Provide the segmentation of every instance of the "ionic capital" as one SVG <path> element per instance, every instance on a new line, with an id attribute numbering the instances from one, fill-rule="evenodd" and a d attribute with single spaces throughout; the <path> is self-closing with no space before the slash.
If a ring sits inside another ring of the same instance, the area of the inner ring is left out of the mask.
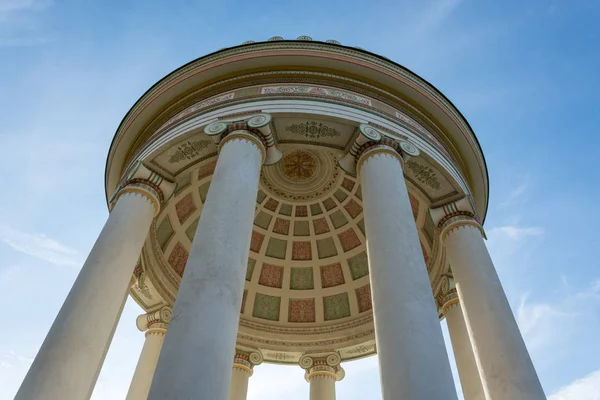
<path id="1" fill-rule="evenodd" d="M 306 371 L 305 375 L 305 379 L 308 383 L 314 379 L 332 379 L 336 381 L 342 380 L 346 373 L 340 365 L 341 358 L 338 352 L 331 352 L 329 353 L 307 354 L 300 357 L 299 361 L 299 365 Z"/>
<path id="2" fill-rule="evenodd" d="M 356 175 L 357 171 L 359 172 L 363 163 L 371 157 L 380 154 L 386 154 L 397 158 L 401 164 L 406 161 L 411 157 L 415 157 L 420 154 L 416 146 L 409 142 L 394 139 L 387 136 L 372 126 L 362 123 L 359 127 L 359 134 L 352 146 L 349 152 L 338 160 L 338 164 L 343 171 L 350 175 Z"/>
<path id="3" fill-rule="evenodd" d="M 169 306 L 164 306 L 159 310 L 138 316 L 136 320 L 136 324 L 139 330 L 143 332 L 146 332 L 146 336 L 153 334 L 158 334 L 165 335 L 169 323 L 171 319 L 172 310 Z"/>
<path id="4" fill-rule="evenodd" d="M 165 179 L 163 177 L 147 168 L 142 162 L 138 162 L 131 170 L 121 182 L 109 202 L 111 210 L 122 195 L 129 194 L 137 194 L 143 196 L 153 203 L 155 210 L 155 216 L 160 212 L 161 205 L 165 203 L 175 190 L 176 184 Z"/>
<path id="5" fill-rule="evenodd" d="M 453 307 L 458 306 L 459 302 L 459 298 L 458 295 L 453 278 L 449 276 L 443 276 L 441 280 L 436 298 L 437 303 L 441 310 L 441 314 L 445 314 L 447 310 Z"/>
<path id="6" fill-rule="evenodd" d="M 233 365 L 233 369 L 237 369 L 247 373 L 250 376 L 252 376 L 254 366 L 261 364 L 263 361 L 263 356 L 261 352 L 257 350 L 247 350 L 236 348 L 236 352 L 234 356 Z"/>
<path id="7" fill-rule="evenodd" d="M 216 121 L 206 126 L 204 130 L 206 135 L 212 137 L 218 147 L 219 152 L 226 143 L 235 140 L 243 140 L 255 145 L 262 155 L 262 163 L 267 166 L 275 164 L 280 161 L 282 157 L 282 153 L 276 148 L 273 135 L 270 126 L 272 119 L 271 115 L 263 113 L 251 116 L 243 120 L 233 121 Z"/>
<path id="8" fill-rule="evenodd" d="M 469 197 L 465 197 L 460 200 L 430 210 L 430 214 L 442 241 L 443 242 L 445 238 L 450 232 L 463 226 L 472 226 L 479 230 L 484 238 L 486 237 L 483 229 L 476 214 L 474 206 L 470 202 Z"/>

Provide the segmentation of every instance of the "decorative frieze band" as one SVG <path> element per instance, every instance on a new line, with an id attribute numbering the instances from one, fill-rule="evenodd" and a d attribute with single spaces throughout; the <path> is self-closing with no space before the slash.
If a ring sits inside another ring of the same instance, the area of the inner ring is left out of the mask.
<path id="1" fill-rule="evenodd" d="M 204 130 L 206 135 L 212 137 L 215 142 L 218 146 L 219 152 L 223 145 L 232 139 L 244 139 L 256 145 L 262 155 L 263 163 L 266 166 L 275 164 L 280 161 L 282 157 L 282 153 L 276 148 L 274 138 L 270 126 L 272 119 L 270 114 L 261 113 L 251 116 L 244 120 L 236 121 L 216 121 L 206 126 Z"/>
<path id="2" fill-rule="evenodd" d="M 341 169 L 350 175 L 355 175 L 364 161 L 375 154 L 388 153 L 398 158 L 403 162 L 407 161 L 410 157 L 417 157 L 420 153 L 416 146 L 410 142 L 397 140 L 386 135 L 374 127 L 367 124 L 361 124 L 359 127 L 359 135 L 352 145 L 348 153 L 339 159 L 338 163 Z"/>
<path id="3" fill-rule="evenodd" d="M 340 366 L 341 358 L 338 352 L 331 352 L 329 353 L 305 354 L 299 358 L 299 365 L 306 371 L 305 376 L 306 381 L 309 382 L 315 379 L 319 379 L 326 378 L 338 381 L 344 378 L 345 374 L 344 369 Z"/>
<path id="4" fill-rule="evenodd" d="M 129 193 L 137 193 L 147 198 L 153 203 L 155 210 L 155 216 L 159 213 L 162 204 L 166 202 L 173 193 L 176 187 L 176 184 L 165 179 L 160 175 L 146 167 L 142 162 L 138 162 L 131 170 L 121 182 L 109 202 L 111 210 L 113 208 L 120 196 Z"/>

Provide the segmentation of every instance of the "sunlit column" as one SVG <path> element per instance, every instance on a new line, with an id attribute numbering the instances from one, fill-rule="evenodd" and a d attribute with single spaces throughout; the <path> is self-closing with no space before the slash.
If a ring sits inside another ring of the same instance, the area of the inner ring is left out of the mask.
<path id="1" fill-rule="evenodd" d="M 145 342 L 128 392 L 126 400 L 145 400 L 147 399 L 151 384 L 163 343 L 166 332 L 171 316 L 172 310 L 168 307 L 164 307 L 157 311 L 141 315 L 136 319 L 136 324 L 139 330 L 145 333 Z"/>
<path id="2" fill-rule="evenodd" d="M 246 400 L 249 383 L 249 378 L 253 375 L 253 367 L 263 362 L 262 354 L 257 351 L 247 351 L 236 349 L 233 364 L 229 395 L 229 400 Z"/>
<path id="3" fill-rule="evenodd" d="M 343 379 L 346 374 L 340 364 L 341 359 L 338 353 L 327 353 L 325 354 L 314 354 L 302 356 L 299 361 L 300 366 L 305 369 L 305 379 L 310 385 L 310 400 L 336 400 L 335 383 Z"/>
<path id="4" fill-rule="evenodd" d="M 370 126 L 361 125 L 362 145 L 356 146 L 357 169 L 360 175 L 362 190 L 376 340 L 378 350 L 383 396 L 384 400 L 401 399 L 456 399 L 456 394 L 440 325 L 423 256 L 403 174 L 403 157 L 416 156 L 420 153 L 413 144 L 387 138 Z"/>
<path id="5" fill-rule="evenodd" d="M 483 389 L 472 346 L 469 337 L 466 324 L 454 283 L 453 278 L 444 276 L 441 283 L 442 291 L 439 296 L 441 309 L 446 318 L 447 324 L 461 385 L 465 400 L 486 400 Z"/>
<path id="6" fill-rule="evenodd" d="M 219 141 L 219 154 L 216 167 L 198 225 L 174 307 L 172 319 L 168 330 L 150 391 L 149 399 L 155 400 L 200 398 L 205 399 L 226 399 L 229 391 L 239 318 L 261 165 L 282 158 L 272 144 L 272 136 L 268 129 L 271 118 L 268 114 L 260 114 L 244 122 L 231 123 L 217 122 L 206 126 L 205 132 Z"/>
<path id="7" fill-rule="evenodd" d="M 459 201 L 431 211 L 433 219 L 438 225 L 452 268 L 458 293 L 487 399 L 494 400 L 516 399 L 541 400 L 546 398 L 530 357 L 483 239 L 483 229 L 472 213 L 468 199 Z"/>
<path id="8" fill-rule="evenodd" d="M 113 208 L 105 225 L 93 247 L 21 386 L 16 396 L 16 400 L 46 400 L 87 399 L 91 395 L 122 310 L 128 290 L 132 273 L 154 217 L 159 211 L 165 196 L 171 195 L 174 185 L 139 164 L 122 183 L 112 200 Z"/>

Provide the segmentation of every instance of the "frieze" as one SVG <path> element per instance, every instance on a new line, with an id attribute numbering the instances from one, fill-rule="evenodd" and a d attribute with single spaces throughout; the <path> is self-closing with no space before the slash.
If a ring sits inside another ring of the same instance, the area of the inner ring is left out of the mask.
<path id="1" fill-rule="evenodd" d="M 310 139 L 318 139 L 324 137 L 337 137 L 342 134 L 334 128 L 329 127 L 322 123 L 314 121 L 303 123 L 290 125 L 285 127 L 286 131 L 294 133 L 300 135 L 304 136 Z"/>
<path id="2" fill-rule="evenodd" d="M 188 141 L 182 144 L 178 145 L 177 150 L 172 154 L 168 160 L 170 164 L 178 163 L 184 160 L 190 160 L 198 156 L 202 150 L 206 149 L 213 143 L 209 140 L 198 140 L 194 141 Z"/>
<path id="3" fill-rule="evenodd" d="M 217 104 L 228 100 L 232 100 L 235 95 L 235 91 L 230 93 L 224 94 L 207 99 L 195 104 L 190 107 L 185 109 L 171 118 L 165 123 L 156 130 L 161 131 L 162 129 L 176 121 L 181 119 L 197 111 Z"/>
<path id="4" fill-rule="evenodd" d="M 406 164 L 410 170 L 414 173 L 416 179 L 420 182 L 426 185 L 435 190 L 440 190 L 441 186 L 436 173 L 431 167 L 425 166 L 419 164 L 413 160 L 409 160 Z"/>
<path id="5" fill-rule="evenodd" d="M 414 128 L 413 124 L 417 124 L 412 120 L 412 125 L 397 117 L 400 113 L 396 110 L 394 115 L 378 107 L 361 104 L 361 106 L 366 108 L 370 111 L 389 119 L 392 118 L 396 122 L 400 121 L 408 129 Z M 427 141 L 446 156 L 450 160 L 456 164 L 456 160 L 444 146 L 446 145 L 440 142 L 428 131 L 422 127 L 419 131 L 424 134 Z M 360 83 L 369 87 L 375 90 L 382 91 L 373 86 L 347 78 L 335 76 L 330 74 L 301 71 L 286 71 L 287 74 L 306 75 L 314 75 L 326 77 L 334 77 L 352 82 Z M 393 109 L 397 109 L 399 104 L 388 104 L 388 101 L 373 93 L 368 93 L 362 89 L 343 84 L 338 87 L 354 90 L 353 91 L 367 94 L 375 98 L 380 102 Z M 286 80 L 290 82 L 323 84 L 328 82 L 322 79 L 308 78 L 299 78 L 291 77 Z M 261 99 L 261 95 L 257 95 L 236 97 L 237 100 L 232 99 L 227 101 L 228 105 L 233 105 L 249 101 Z M 235 85 L 229 89 L 238 89 L 247 88 L 264 83 L 264 78 L 262 82 L 258 80 Z M 231 78 L 222 82 L 235 81 L 250 76 L 267 76 L 273 74 L 272 72 L 259 73 L 246 75 L 236 78 Z M 150 127 L 144 131 L 152 130 L 155 132 L 148 139 L 149 144 L 156 137 L 162 134 L 162 128 L 167 124 L 163 124 L 160 129 L 154 130 Z M 202 110 L 206 112 L 222 105 L 219 103 Z M 340 101 L 348 104 L 348 100 L 331 98 L 331 101 Z M 402 100 L 386 92 L 390 96 L 394 97 L 397 101 L 401 102 Z M 137 156 L 144 148 L 140 148 L 135 153 Z M 316 97 L 307 93 L 303 97 Z M 325 98 L 319 96 L 324 101 L 329 101 Z M 419 113 L 418 110 L 411 110 L 414 112 Z M 426 115 L 421 117 L 427 119 Z M 189 104 L 182 107 L 189 107 Z M 269 79 L 272 81 L 276 79 Z"/>
<path id="6" fill-rule="evenodd" d="M 338 99 L 340 99 L 365 105 L 372 106 L 372 101 L 367 98 L 359 96 L 350 92 L 339 90 L 334 88 L 319 86 L 309 86 L 299 85 L 291 86 L 288 85 L 284 86 L 273 86 L 261 88 L 261 95 L 280 94 L 303 94 L 307 95 L 328 97 Z"/>

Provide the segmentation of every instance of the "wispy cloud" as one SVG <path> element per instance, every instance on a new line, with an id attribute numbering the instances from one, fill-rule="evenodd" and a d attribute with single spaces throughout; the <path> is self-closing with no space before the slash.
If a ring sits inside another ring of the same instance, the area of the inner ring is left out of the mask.
<path id="1" fill-rule="evenodd" d="M 543 235 L 545 231 L 540 227 L 522 227 L 511 225 L 506 225 L 492 228 L 488 232 L 489 236 L 496 235 L 501 235 L 506 237 L 512 240 L 517 241 L 521 240 L 527 237 Z"/>
<path id="2" fill-rule="evenodd" d="M 455 10 L 462 2 L 462 0 L 439 0 L 432 3 L 426 8 L 422 12 L 416 19 L 416 22 L 413 26 L 413 33 L 419 33 L 421 34 L 434 31 L 438 29 L 452 14 Z"/>
<path id="3" fill-rule="evenodd" d="M 0 241 L 17 251 L 26 254 L 39 258 L 55 265 L 76 266 L 80 266 L 82 262 L 82 255 L 77 251 L 64 245 L 57 241 L 43 234 L 22 232 L 9 227 L 0 225 Z"/>
<path id="4" fill-rule="evenodd" d="M 529 294 L 525 294 L 521 298 L 516 314 L 518 324 L 524 338 L 530 350 L 534 350 L 543 346 L 550 344 L 557 339 L 557 335 L 562 334 L 556 328 L 566 319 L 574 315 L 561 310 L 556 306 L 546 303 L 534 303 L 528 302 Z"/>
<path id="5" fill-rule="evenodd" d="M 33 360 L 32 358 L 29 358 L 18 355 L 15 351 L 10 350 L 5 354 L 0 357 L 0 369 L 14 368 L 27 367 L 32 364 Z"/>
<path id="6" fill-rule="evenodd" d="M 506 199 L 498 205 L 498 207 L 503 208 L 505 208 L 511 206 L 526 193 L 528 188 L 528 184 L 524 183 L 522 183 L 511 191 Z"/>
<path id="7" fill-rule="evenodd" d="M 48 0 L 0 0 L 0 13 L 4 13 L 22 11 L 38 11 L 44 9 L 52 4 L 52 1 Z"/>
<path id="8" fill-rule="evenodd" d="M 40 23 L 39 18 L 40 13 L 49 7 L 53 4 L 53 0 L 0 0 L 0 47 L 9 47 L 38 45 L 52 41 L 52 35 L 45 31 Z"/>
<path id="9" fill-rule="evenodd" d="M 599 369 L 582 378 L 578 379 L 563 387 L 549 396 L 547 400 L 600 400 L 600 369 Z"/>

